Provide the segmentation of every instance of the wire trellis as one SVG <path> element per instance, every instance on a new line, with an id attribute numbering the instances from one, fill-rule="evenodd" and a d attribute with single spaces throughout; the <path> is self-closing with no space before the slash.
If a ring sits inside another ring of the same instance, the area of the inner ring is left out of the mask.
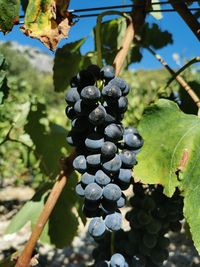
<path id="1" fill-rule="evenodd" d="M 143 4 L 139 5 L 130 4 L 128 5 L 116 5 L 110 6 L 98 7 L 79 9 L 72 9 L 67 11 L 70 13 L 71 13 L 72 18 L 81 19 L 81 18 L 96 17 L 100 15 L 102 13 L 89 13 L 77 15 L 76 13 L 82 13 L 95 11 L 106 10 L 112 10 L 128 8 L 140 7 L 142 8 L 147 7 Z M 169 9 L 147 9 L 146 12 L 149 13 L 155 13 L 159 12 L 164 13 L 169 13 L 176 12 L 176 10 L 171 8 L 167 8 Z M 170 4 L 170 2 L 168 1 L 164 1 L 160 2 L 157 2 L 151 3 L 151 6 L 161 6 Z M 188 8 L 189 11 L 200 11 L 200 8 L 196 7 L 198 8 Z M 131 14 L 132 10 L 123 10 L 123 13 Z M 179 1 L 178 1 L 173 2 L 176 4 L 183 4 Z M 190 2 L 193 3 L 197 3 L 198 1 L 199 0 L 194 0 Z M 20 21 L 19 24 L 23 24 L 24 22 L 25 21 Z M 25 17 L 23 15 L 19 17 L 22 19 Z"/>

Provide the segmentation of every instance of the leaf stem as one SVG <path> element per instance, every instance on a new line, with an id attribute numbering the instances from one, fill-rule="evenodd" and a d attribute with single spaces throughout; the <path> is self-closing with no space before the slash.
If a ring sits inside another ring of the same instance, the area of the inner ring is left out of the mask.
<path id="1" fill-rule="evenodd" d="M 62 164 L 63 168 L 58 176 L 50 194 L 40 215 L 36 224 L 28 241 L 26 244 L 22 253 L 19 257 L 15 266 L 16 267 L 29 267 L 33 253 L 34 249 L 41 234 L 54 208 L 61 193 L 67 182 L 69 177 L 73 170 L 72 166 L 72 162 L 76 155 L 76 151 L 67 158 L 63 160 L 62 159 Z"/>
<path id="2" fill-rule="evenodd" d="M 186 91 L 190 96 L 197 106 L 199 109 L 200 107 L 200 100 L 196 93 L 193 90 L 190 86 L 180 75 L 176 75 L 176 72 L 168 65 L 166 61 L 150 47 L 145 47 L 161 64 L 165 67 L 172 76 L 175 76 L 176 81 L 179 83 L 182 88 L 186 90 Z"/>
<path id="3" fill-rule="evenodd" d="M 101 68 L 103 66 L 102 59 L 102 54 L 101 45 L 102 47 L 101 38 L 101 30 L 102 20 L 104 16 L 111 15 L 119 15 L 126 18 L 129 17 L 126 14 L 119 11 L 115 11 L 111 10 L 112 11 L 108 11 L 102 12 L 99 16 L 98 14 L 97 20 L 97 24 L 95 30 L 95 42 L 97 53 L 97 65 Z"/>

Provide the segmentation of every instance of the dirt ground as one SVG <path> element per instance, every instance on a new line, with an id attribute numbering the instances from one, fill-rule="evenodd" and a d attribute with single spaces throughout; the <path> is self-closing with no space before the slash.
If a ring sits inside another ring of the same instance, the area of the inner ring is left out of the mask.
<path id="1" fill-rule="evenodd" d="M 5 230 L 11 219 L 16 213 L 24 202 L 32 197 L 34 191 L 28 187 L 21 187 L 15 188 L 10 185 L 0 189 L 0 261 L 4 259 L 17 250 L 22 249 L 30 234 L 30 226 L 26 225 L 20 232 L 9 235 L 5 235 Z M 71 267 L 79 267 L 88 266 L 92 263 L 92 259 L 91 255 L 95 245 L 94 241 L 87 234 L 86 227 L 80 224 L 78 236 L 77 235 L 74 239 L 71 246 L 63 249 L 55 249 L 48 245 L 43 245 L 39 244 L 37 248 L 39 255 L 37 267 L 62 267 L 66 266 Z M 191 240 L 187 238 L 183 229 L 179 234 L 170 233 L 169 235 L 171 242 L 169 249 L 169 260 L 162 266 L 171 267 L 200 267 L 200 258 Z"/>

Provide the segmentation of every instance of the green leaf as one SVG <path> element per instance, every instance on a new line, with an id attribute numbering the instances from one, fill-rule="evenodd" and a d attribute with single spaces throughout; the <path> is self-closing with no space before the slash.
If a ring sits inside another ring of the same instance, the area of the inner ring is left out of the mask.
<path id="1" fill-rule="evenodd" d="M 76 234 L 78 226 L 78 220 L 72 210 L 77 201 L 77 197 L 74 191 L 75 186 L 77 182 L 77 177 L 74 175 L 72 175 L 69 180 L 62 193 L 44 229 L 40 239 L 41 243 L 49 243 L 59 248 L 65 247 L 71 243 L 73 239 Z M 19 231 L 27 222 L 31 222 L 31 228 L 33 229 L 44 206 L 44 204 L 48 196 L 49 191 L 52 187 L 52 183 L 45 183 L 42 187 L 35 195 L 32 199 L 25 204 L 19 212 L 15 215 L 7 229 L 6 233 L 9 234 Z"/>
<path id="2" fill-rule="evenodd" d="M 169 44 L 171 44 L 173 43 L 172 34 L 165 30 L 164 32 L 156 23 L 151 24 L 147 23 L 146 23 L 142 33 L 141 39 L 142 37 L 142 43 L 144 47 L 147 46 L 151 46 L 156 49 L 160 49 Z"/>
<path id="3" fill-rule="evenodd" d="M 72 77 L 78 73 L 80 67 L 82 67 L 88 63 L 84 64 L 83 64 L 85 60 L 85 57 L 81 55 L 80 50 L 80 48 L 85 41 L 85 38 L 79 40 L 65 45 L 61 48 L 57 49 L 55 57 L 53 70 L 54 72 L 53 76 L 54 82 L 55 91 L 61 92 L 62 91 L 66 90 Z"/>
<path id="4" fill-rule="evenodd" d="M 200 221 L 200 204 L 199 200 L 200 190 L 200 170 L 199 166 L 200 156 L 200 118 L 194 115 L 185 114 L 179 110 L 178 106 L 173 102 L 166 100 L 159 100 L 157 103 L 147 108 L 139 125 L 139 130 L 144 139 L 144 146 L 138 156 L 138 165 L 134 168 L 135 178 L 146 184 L 160 184 L 164 186 L 164 193 L 170 197 L 174 192 L 176 187 L 178 187 L 184 197 L 184 215 L 189 225 L 194 243 L 198 251 L 200 252 L 200 241 L 199 237 Z M 176 171 L 180 169 L 178 173 Z"/>
<path id="5" fill-rule="evenodd" d="M 26 124 L 24 129 L 30 136 L 35 146 L 35 153 L 36 157 L 41 159 L 40 169 L 47 175 L 53 177 L 57 174 L 60 168 L 59 160 L 63 154 L 61 153 L 62 147 L 70 147 L 67 145 L 66 138 L 67 133 L 64 128 L 58 125 L 53 123 L 49 123 L 49 122 L 45 114 L 46 112 L 46 108 L 44 104 L 40 103 L 32 107 L 27 118 L 28 123 Z"/>
<path id="6" fill-rule="evenodd" d="M 4 0 L 0 0 L 0 31 L 6 33 L 12 30 L 13 25 L 19 21 L 19 14 L 20 0 L 12 0 L 8 1 Z"/>
<path id="7" fill-rule="evenodd" d="M 108 21 L 107 21 L 101 24 L 101 28 L 100 33 L 102 48 L 102 55 L 103 57 L 106 61 L 106 63 L 112 65 L 114 59 L 116 55 L 117 51 L 120 47 L 122 39 L 124 35 L 126 28 L 126 19 L 124 18 L 119 18 Z M 94 36 L 96 35 L 95 32 L 95 27 L 94 30 Z"/>

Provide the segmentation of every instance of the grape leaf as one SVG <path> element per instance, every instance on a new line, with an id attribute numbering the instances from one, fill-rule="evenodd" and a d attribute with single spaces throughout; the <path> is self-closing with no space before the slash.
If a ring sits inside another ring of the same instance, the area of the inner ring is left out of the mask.
<path id="1" fill-rule="evenodd" d="M 0 0 L 0 31 L 4 32 L 2 33 L 7 33 L 12 30 L 14 24 L 18 23 L 19 21 L 19 16 L 20 0 L 12 0 L 8 1 L 4 0 Z"/>
<path id="2" fill-rule="evenodd" d="M 72 211 L 75 204 L 77 205 L 78 199 L 75 194 L 74 189 L 78 178 L 74 175 L 72 175 L 69 180 L 62 193 L 42 233 L 40 240 L 43 243 L 49 243 L 59 248 L 69 245 L 72 241 L 76 233 L 78 225 L 78 219 Z M 33 229 L 44 206 L 44 204 L 48 196 L 49 191 L 52 187 L 52 183 L 45 183 L 38 191 L 32 199 L 25 204 L 22 208 L 14 217 L 6 230 L 6 234 L 10 234 L 19 231 L 27 222 L 31 222 L 31 228 Z"/>
<path id="3" fill-rule="evenodd" d="M 58 172 L 60 168 L 59 164 L 59 160 L 63 155 L 61 152 L 62 147 L 67 147 L 70 153 L 70 149 L 67 144 L 66 139 L 67 132 L 64 128 L 56 124 L 52 123 L 48 121 L 46 115 L 45 116 L 46 110 L 45 105 L 41 103 L 37 103 L 37 105 L 32 107 L 28 115 L 27 119 L 28 123 L 24 126 L 25 132 L 29 134 L 35 146 L 35 153 L 36 157 L 41 159 L 40 168 L 43 173 L 49 176 L 54 177 Z M 43 124 L 42 122 L 43 119 Z"/>
<path id="4" fill-rule="evenodd" d="M 39 0 L 37 1 L 33 0 L 29 0 L 29 2 L 26 11 L 25 18 L 25 22 L 21 29 L 25 34 L 33 38 L 37 38 L 46 46 L 51 50 L 56 50 L 57 46 L 61 39 L 68 37 L 68 33 L 71 26 L 71 17 L 70 13 L 66 11 L 67 7 L 68 7 L 69 1 L 51 0 Z"/>
<path id="5" fill-rule="evenodd" d="M 143 29 L 141 36 L 142 43 L 144 47 L 147 46 L 151 46 L 156 49 L 160 49 L 169 44 L 171 44 L 173 43 L 172 34 L 165 30 L 164 31 L 155 23 L 152 24 L 146 23 Z M 158 37 L 159 35 L 159 39 Z"/>
<path id="6" fill-rule="evenodd" d="M 134 169 L 135 179 L 147 184 L 160 184 L 164 186 L 164 193 L 170 197 L 174 192 L 176 187 L 178 187 L 184 197 L 184 215 L 189 225 L 194 243 L 198 251 L 200 252 L 200 241 L 199 237 L 200 221 L 200 204 L 199 200 L 200 190 L 200 179 L 199 181 L 200 171 L 199 165 L 200 157 L 200 118 L 194 115 L 184 114 L 173 101 L 166 100 L 159 100 L 157 103 L 147 108 L 139 125 L 139 130 L 144 139 L 144 146 L 138 156 L 138 164 Z"/>
<path id="7" fill-rule="evenodd" d="M 80 52 L 80 48 L 84 42 L 85 38 L 79 40 L 65 45 L 61 48 L 59 48 L 56 52 L 54 63 L 54 67 L 53 68 L 54 72 L 53 76 L 54 82 L 55 91 L 62 91 L 66 90 L 69 85 L 70 79 L 75 75 L 76 75 L 80 68 L 82 68 L 85 66 L 90 64 L 89 58 L 86 55 L 86 57 L 82 56 Z M 88 58 L 88 62 L 86 59 Z"/>
<path id="8" fill-rule="evenodd" d="M 126 28 L 126 19 L 124 18 L 117 18 L 119 19 L 115 19 L 108 21 L 102 23 L 101 26 L 100 34 L 102 46 L 102 55 L 104 59 L 105 59 L 107 64 L 112 65 L 112 64 L 117 52 L 121 45 L 122 39 L 124 36 Z M 93 29 L 94 33 L 94 37 L 95 35 L 95 28 Z M 108 34 L 108 33 L 112 33 L 113 34 Z"/>

